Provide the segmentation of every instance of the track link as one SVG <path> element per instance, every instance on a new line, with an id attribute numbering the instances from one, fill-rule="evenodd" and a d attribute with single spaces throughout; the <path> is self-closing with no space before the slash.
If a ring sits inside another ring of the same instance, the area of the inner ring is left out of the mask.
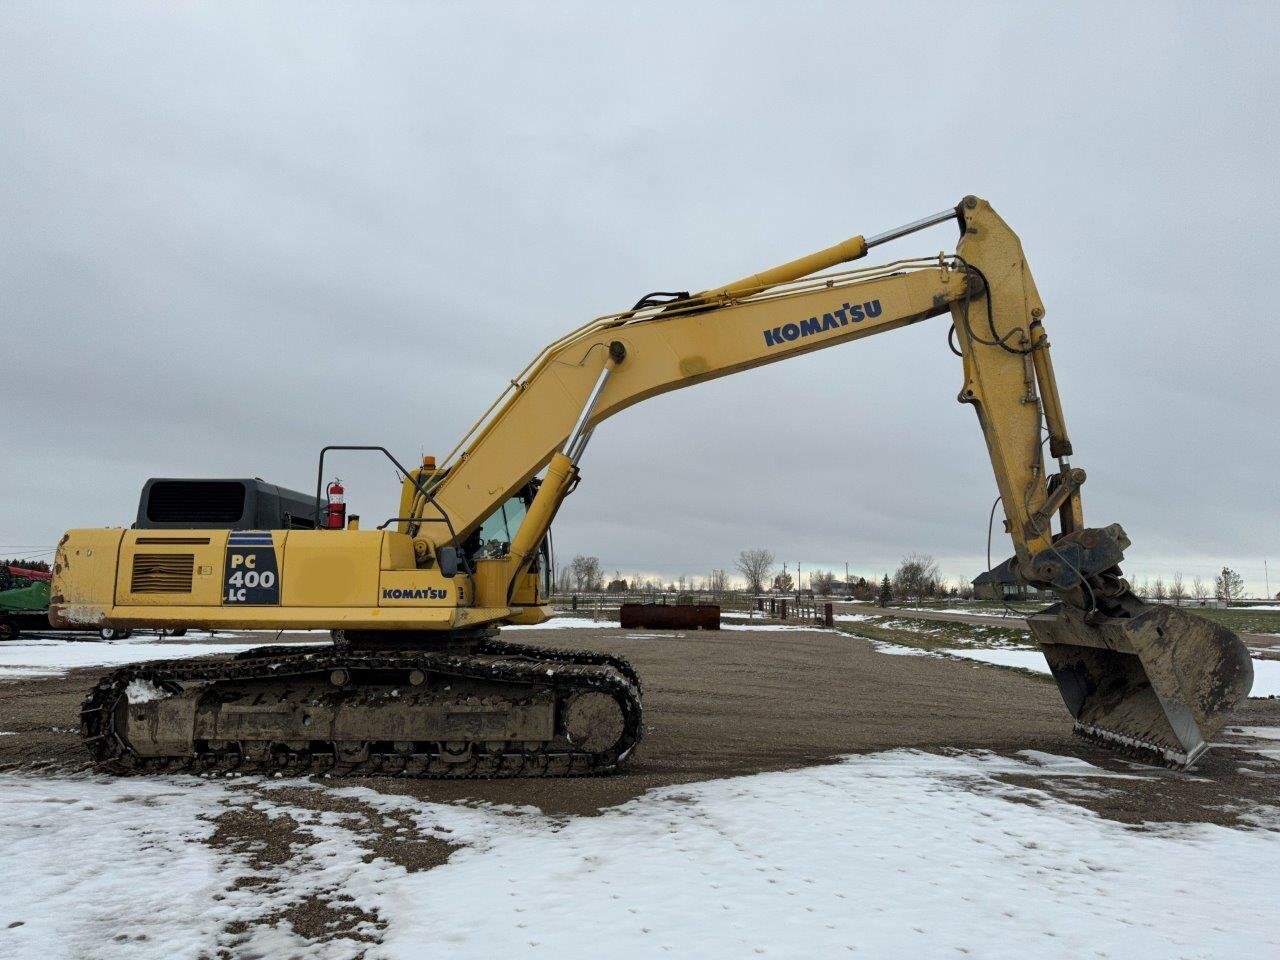
<path id="1" fill-rule="evenodd" d="M 556 651 L 488 639 L 468 653 L 385 653 L 340 651 L 335 648 L 299 652 L 296 646 L 257 647 L 231 658 L 198 658 L 144 663 L 123 667 L 101 678 L 84 701 L 81 711 L 81 736 L 94 763 L 116 774 L 176 772 L 325 774 L 335 776 L 392 776 L 430 778 L 568 777 L 605 774 L 616 770 L 633 756 L 642 735 L 642 711 L 638 676 L 627 660 L 608 655 L 577 651 Z M 420 670 L 439 677 L 520 685 L 531 691 L 552 689 L 558 701 L 582 692 L 603 693 L 617 701 L 623 724 L 621 736 L 608 749 L 592 751 L 561 742 L 531 745 L 528 741 L 478 741 L 468 745 L 466 757 L 446 756 L 439 745 L 425 752 L 406 752 L 369 741 L 311 741 L 304 750 L 264 741 L 240 742 L 216 749 L 209 748 L 178 756 L 143 756 L 130 746 L 115 721 L 129 685 L 140 680 L 164 691 L 176 692 L 187 684 L 215 684 L 221 681 L 285 680 L 342 670 L 353 676 L 403 674 L 407 689 L 411 672 Z"/>

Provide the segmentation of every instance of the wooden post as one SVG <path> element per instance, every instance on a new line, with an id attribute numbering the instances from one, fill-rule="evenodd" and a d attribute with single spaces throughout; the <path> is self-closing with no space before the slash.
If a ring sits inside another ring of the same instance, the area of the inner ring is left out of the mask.
<path id="1" fill-rule="evenodd" d="M 824 604 L 824 625 L 829 628 L 834 626 L 834 622 L 833 603 L 829 602 Z"/>

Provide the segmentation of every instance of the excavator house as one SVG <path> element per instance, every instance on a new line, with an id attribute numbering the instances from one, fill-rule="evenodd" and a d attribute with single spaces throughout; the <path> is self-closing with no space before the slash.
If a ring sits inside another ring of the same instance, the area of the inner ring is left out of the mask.
<path id="1" fill-rule="evenodd" d="M 1252 687 L 1252 663 L 1233 632 L 1173 607 L 1147 604 L 1133 594 L 1119 567 L 1129 542 L 1121 526 L 1086 527 L 1081 503 L 1086 471 L 1076 466 L 1050 357 L 1043 305 L 1017 236 L 984 200 L 970 196 L 949 210 L 869 238 L 859 237 L 730 284 L 695 293 L 650 294 L 629 310 L 594 320 L 543 349 L 442 462 L 404 467 L 399 514 L 373 530 L 333 521 L 316 498 L 246 485 L 238 497 L 213 483 L 150 493 L 162 520 L 125 529 L 77 529 L 65 534 L 57 553 L 49 617 L 55 624 L 96 628 L 329 629 L 333 645 L 256 647 L 232 659 L 204 658 L 130 665 L 102 677 L 82 706 L 81 731 L 92 758 L 111 771 L 273 770 L 439 777 L 592 775 L 617 770 L 633 757 L 642 734 L 642 682 L 629 664 L 619 657 L 518 645 L 499 639 L 502 625 L 540 623 L 551 616 L 548 535 L 558 508 L 579 481 L 578 464 L 594 430 L 611 415 L 648 397 L 945 316 L 962 366 L 958 400 L 973 407 L 983 432 L 1014 554 L 1007 565 L 1018 582 L 1054 592 L 1060 602 L 1029 620 L 1079 735 L 1151 761 L 1184 767 L 1194 763 Z M 878 245 L 949 221 L 960 227 L 956 252 L 862 268 L 846 267 Z"/>

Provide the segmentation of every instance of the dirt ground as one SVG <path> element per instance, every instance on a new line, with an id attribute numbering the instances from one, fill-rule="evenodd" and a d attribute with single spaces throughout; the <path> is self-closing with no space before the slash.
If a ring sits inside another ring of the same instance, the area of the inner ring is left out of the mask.
<path id="1" fill-rule="evenodd" d="M 613 629 L 538 630 L 511 635 L 520 642 L 601 650 L 628 656 L 643 676 L 646 732 L 638 757 L 623 774 L 586 779 L 443 782 L 375 778 L 358 781 L 383 792 L 437 801 L 473 800 L 535 806 L 550 814 L 590 814 L 627 801 L 653 787 L 818 764 L 846 754 L 902 748 L 933 751 L 982 749 L 1009 755 L 1027 749 L 1081 758 L 1108 769 L 1142 774 L 1138 779 L 1115 781 L 1102 796 L 1064 797 L 1120 822 L 1205 821 L 1231 824 L 1254 803 L 1275 803 L 1280 793 L 1280 762 L 1226 743 L 1210 751 L 1191 774 L 1137 766 L 1077 739 L 1052 683 L 1009 669 L 934 657 L 887 655 L 849 634 L 820 631 L 758 632 L 631 633 Z M 15 735 L 0 737 L 0 769 L 42 768 L 65 773 L 86 767 L 76 731 L 79 702 L 102 670 L 86 668 L 60 678 L 0 681 L 0 728 Z M 1280 726 L 1280 701 L 1252 700 L 1235 719 L 1244 726 Z M 1036 784 L 1053 792 L 1053 783 Z"/>

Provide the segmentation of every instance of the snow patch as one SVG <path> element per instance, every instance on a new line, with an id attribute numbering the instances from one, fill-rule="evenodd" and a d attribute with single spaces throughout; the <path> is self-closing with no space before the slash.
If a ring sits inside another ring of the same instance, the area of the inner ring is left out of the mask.
<path id="1" fill-rule="evenodd" d="M 974 660 L 1000 666 L 1021 668 L 1048 675 L 1050 671 L 1041 651 L 1035 649 L 955 648 L 940 651 L 945 654 L 960 658 Z M 1280 660 L 1266 660 L 1253 658 L 1254 681 L 1250 698 L 1280 697 Z"/>
<path id="2" fill-rule="evenodd" d="M 1106 820 L 1029 783 L 1114 784 L 1137 775 L 1106 772 L 1083 761 L 1029 750 L 1014 758 L 979 752 L 938 755 L 900 749 L 819 767 L 662 788 L 596 817 L 549 817 L 525 808 L 436 804 L 351 786 L 330 792 L 412 821 L 417 830 L 465 844 L 445 865 L 412 874 L 372 853 L 366 819 L 300 810 L 273 797 L 273 786 L 325 790 L 305 781 L 205 781 L 187 777 L 138 780 L 0 774 L 0 876 L 22 876 L 0 899 L 0 937 L 14 960 L 47 960 L 52 955 L 142 959 L 205 955 L 399 958 L 545 955 L 567 960 L 614 956 L 700 958 L 966 955 L 993 958 L 1112 956 L 1130 958 L 1280 956 L 1280 932 L 1268 910 L 1240 910 L 1240 889 L 1268 889 L 1280 851 L 1280 810 L 1263 808 L 1257 829 L 1198 824 L 1144 830 Z M 250 805 L 272 817 L 289 814 L 313 842 L 281 866 L 254 867 L 244 852 L 208 846 L 218 813 Z M 328 903 L 340 896 L 385 924 L 372 943 L 343 938 L 308 944 L 285 924 L 268 922 L 272 911 L 311 897 Z"/>
<path id="3" fill-rule="evenodd" d="M 172 694 L 164 690 L 148 680 L 134 679 L 126 686 L 125 695 L 129 704 L 141 704 L 169 698 Z"/>
<path id="4" fill-rule="evenodd" d="M 86 667 L 112 667 L 159 659 L 163 660 L 239 652 L 263 643 L 225 643 L 121 642 L 109 643 L 18 639 L 0 646 L 0 678 L 31 678 L 61 676 L 71 669 Z M 296 644 L 302 650 L 309 644 Z"/>
<path id="5" fill-rule="evenodd" d="M 735 624 L 729 625 L 721 623 L 720 631 L 789 632 L 833 632 L 829 629 L 818 624 L 810 625 L 771 624 L 766 623 L 757 625 Z"/>
<path id="6" fill-rule="evenodd" d="M 502 625 L 501 632 L 516 631 L 556 629 L 617 629 L 621 626 L 618 622 L 603 619 L 598 621 L 579 617 L 556 617 L 542 623 L 521 625 Z"/>
<path id="7" fill-rule="evenodd" d="M 1050 672 L 1046 661 L 1040 650 L 1033 649 L 963 648 L 965 649 L 947 649 L 940 652 L 955 657 L 979 661 L 999 666 L 1020 668 L 1046 674 Z"/>
<path id="8" fill-rule="evenodd" d="M 937 653 L 921 648 L 854 635 L 858 638 L 872 645 L 876 652 L 889 655 L 905 656 L 940 657 Z"/>

